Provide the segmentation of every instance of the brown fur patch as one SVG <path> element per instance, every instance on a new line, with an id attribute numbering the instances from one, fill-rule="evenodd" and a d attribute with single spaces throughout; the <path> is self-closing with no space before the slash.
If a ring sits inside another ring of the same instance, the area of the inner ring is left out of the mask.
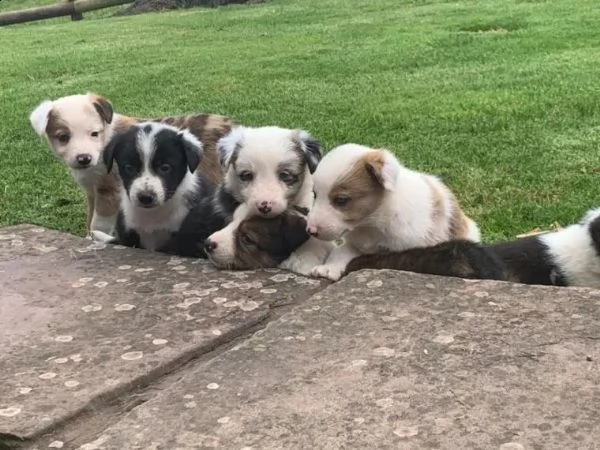
<path id="1" fill-rule="evenodd" d="M 271 268 L 276 267 L 286 259 L 301 245 L 309 238 L 306 229 L 306 222 L 304 218 L 293 213 L 286 212 L 274 218 L 265 218 L 257 216 L 253 216 L 241 222 L 234 234 L 234 255 L 233 268 L 240 269 Z"/>
<path id="2" fill-rule="evenodd" d="M 103 216 L 111 216 L 116 214 L 119 208 L 120 196 L 119 186 L 120 182 L 116 171 L 111 171 L 111 173 L 106 176 L 99 179 L 97 184 L 95 187 L 95 209 L 97 213 Z"/>
<path id="3" fill-rule="evenodd" d="M 360 221 L 374 212 L 380 205 L 383 199 L 385 192 L 381 178 L 381 170 L 383 166 L 384 159 L 382 154 L 378 152 L 370 152 L 358 160 L 349 171 L 335 183 L 329 194 L 329 199 L 332 205 L 342 213 L 345 221 L 352 223 Z M 335 206 L 334 199 L 339 196 L 347 196 L 351 200 L 344 206 Z"/>
<path id="4" fill-rule="evenodd" d="M 468 218 L 461 209 L 456 198 L 452 194 L 451 199 L 453 206 L 452 214 L 450 218 L 449 235 L 449 239 L 461 239 L 468 238 L 469 230 L 469 220 Z"/>
<path id="5" fill-rule="evenodd" d="M 48 119 L 46 129 L 45 131 L 49 139 L 55 144 L 54 140 L 57 141 L 57 136 L 64 133 L 70 136 L 71 134 L 67 124 L 63 122 L 58 113 L 52 109 L 48 115 Z M 57 148 L 57 145 L 53 145 L 54 148 Z"/>
<path id="6" fill-rule="evenodd" d="M 385 163 L 385 159 L 383 151 L 379 150 L 377 150 L 368 153 L 362 158 L 368 173 L 382 186 L 384 186 L 384 181 L 382 173 Z"/>
<path id="7" fill-rule="evenodd" d="M 92 104 L 98 113 L 105 123 L 109 124 L 112 122 L 114 113 L 112 105 L 110 101 L 103 97 L 95 93 L 91 93 L 90 96 L 92 100 Z"/>

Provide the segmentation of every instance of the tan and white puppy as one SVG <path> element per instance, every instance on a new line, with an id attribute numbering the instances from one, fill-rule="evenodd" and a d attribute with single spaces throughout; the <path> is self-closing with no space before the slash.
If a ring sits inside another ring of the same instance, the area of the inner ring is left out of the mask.
<path id="1" fill-rule="evenodd" d="M 347 144 L 335 148 L 325 155 L 313 176 L 315 200 L 307 218 L 307 231 L 313 236 L 326 241 L 331 241 L 344 238 L 344 244 L 334 249 L 325 263 L 314 268 L 313 275 L 336 280 L 340 278 L 348 262 L 359 255 L 393 251 L 400 251 L 416 247 L 430 246 L 451 239 L 463 239 L 478 242 L 481 236 L 476 223 L 465 215 L 451 191 L 436 177 L 405 168 L 388 150 L 374 149 L 355 144 Z"/>
<path id="2" fill-rule="evenodd" d="M 216 210 L 226 211 L 231 219 L 230 223 L 223 229 L 211 235 L 208 240 L 215 248 L 216 253 L 232 254 L 232 235 L 243 219 L 254 216 L 269 218 L 277 217 L 290 208 L 297 207 L 308 209 L 313 201 L 313 191 L 312 176 L 322 156 L 321 146 L 308 132 L 271 126 L 254 128 L 241 126 L 235 128 L 218 143 L 221 163 L 225 172 L 224 179 L 214 198 Z"/>
<path id="3" fill-rule="evenodd" d="M 112 235 L 116 223 L 120 194 L 119 186 L 120 180 L 116 171 L 108 174 L 101 158 L 102 153 L 113 135 L 127 131 L 133 124 L 144 120 L 115 113 L 110 101 L 94 93 L 67 96 L 54 100 L 46 100 L 37 106 L 30 115 L 30 121 L 35 131 L 46 138 L 55 155 L 69 167 L 75 180 L 86 191 L 88 207 L 86 222 L 87 233 L 95 229 Z M 216 142 L 236 125 L 230 119 L 222 116 L 206 114 L 148 119 L 163 122 L 178 128 L 187 128 L 203 143 L 205 155 L 199 167 L 201 172 L 211 181 L 218 183 L 223 179 L 216 149 Z"/>

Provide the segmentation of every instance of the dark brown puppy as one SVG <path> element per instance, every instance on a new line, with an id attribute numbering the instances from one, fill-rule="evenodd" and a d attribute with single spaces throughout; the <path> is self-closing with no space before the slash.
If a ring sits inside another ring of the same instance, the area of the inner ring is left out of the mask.
<path id="1" fill-rule="evenodd" d="M 367 268 L 374 269 L 391 269 L 443 276 L 447 276 L 474 279 L 508 280 L 509 276 L 504 263 L 491 251 L 480 244 L 464 240 L 454 240 L 445 242 L 429 247 L 414 248 L 401 252 L 391 252 L 387 253 L 362 255 L 352 260 L 347 266 L 343 276 L 355 271 Z"/>

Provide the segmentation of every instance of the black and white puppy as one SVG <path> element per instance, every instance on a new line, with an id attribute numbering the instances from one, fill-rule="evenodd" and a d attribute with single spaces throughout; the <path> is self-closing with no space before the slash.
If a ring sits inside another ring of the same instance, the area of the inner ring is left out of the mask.
<path id="1" fill-rule="evenodd" d="M 322 157 L 322 149 L 320 143 L 304 130 L 279 128 L 274 126 L 256 127 L 258 128 L 238 126 L 218 142 L 220 161 L 225 172 L 224 180 L 218 189 L 214 199 L 214 205 L 217 210 L 223 211 L 229 220 L 227 226 L 211 235 L 205 247 L 215 254 L 232 255 L 235 250 L 232 246 L 234 242 L 233 237 L 241 222 L 246 219 L 255 216 L 267 219 L 276 217 L 293 208 L 309 209 L 314 201 L 312 175 Z M 329 252 L 333 246 L 329 243 L 318 243 L 311 239 L 310 246 L 318 253 Z M 309 267 L 310 259 L 302 257 L 293 268 L 303 274 Z"/>
<path id="2" fill-rule="evenodd" d="M 308 208 L 312 207 L 313 195 L 312 175 L 322 157 L 322 149 L 320 143 L 304 130 L 294 130 L 271 126 L 253 128 L 240 126 L 232 129 L 229 134 L 220 139 L 217 145 L 221 164 L 225 173 L 223 182 L 219 187 L 215 200 L 215 206 L 223 210 L 241 220 L 252 215 L 258 215 L 264 217 L 275 217 L 293 206 Z"/>
<path id="3" fill-rule="evenodd" d="M 111 240 L 94 232 L 95 239 L 183 256 L 206 257 L 203 244 L 206 238 L 215 231 L 225 226 L 224 215 L 215 210 L 212 202 L 215 186 L 196 170 L 203 155 L 202 143 L 187 130 L 181 130 L 165 124 L 154 122 L 145 122 L 133 126 L 127 131 L 114 137 L 103 152 L 103 159 L 109 173 L 116 162 L 122 183 L 120 210 L 117 220 L 116 240 Z"/>
<path id="4" fill-rule="evenodd" d="M 512 281 L 525 284 L 587 287 L 600 288 L 600 208 L 588 211 L 580 222 L 569 226 L 561 230 L 523 238 L 508 242 L 486 245 L 464 241 L 452 241 L 443 243 L 436 246 L 383 254 L 363 255 L 352 260 L 346 268 L 345 274 L 365 268 L 403 270 L 440 275 L 468 278 L 493 279 Z"/>

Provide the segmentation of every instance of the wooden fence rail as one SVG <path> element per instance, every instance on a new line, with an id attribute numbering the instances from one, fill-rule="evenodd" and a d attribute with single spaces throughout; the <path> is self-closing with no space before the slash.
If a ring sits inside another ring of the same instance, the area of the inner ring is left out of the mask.
<path id="1" fill-rule="evenodd" d="M 0 26 L 27 22 L 64 16 L 81 17 L 82 13 L 99 9 L 131 3 L 134 0 L 76 0 L 63 3 L 17 11 L 13 11 L 0 14 Z"/>

